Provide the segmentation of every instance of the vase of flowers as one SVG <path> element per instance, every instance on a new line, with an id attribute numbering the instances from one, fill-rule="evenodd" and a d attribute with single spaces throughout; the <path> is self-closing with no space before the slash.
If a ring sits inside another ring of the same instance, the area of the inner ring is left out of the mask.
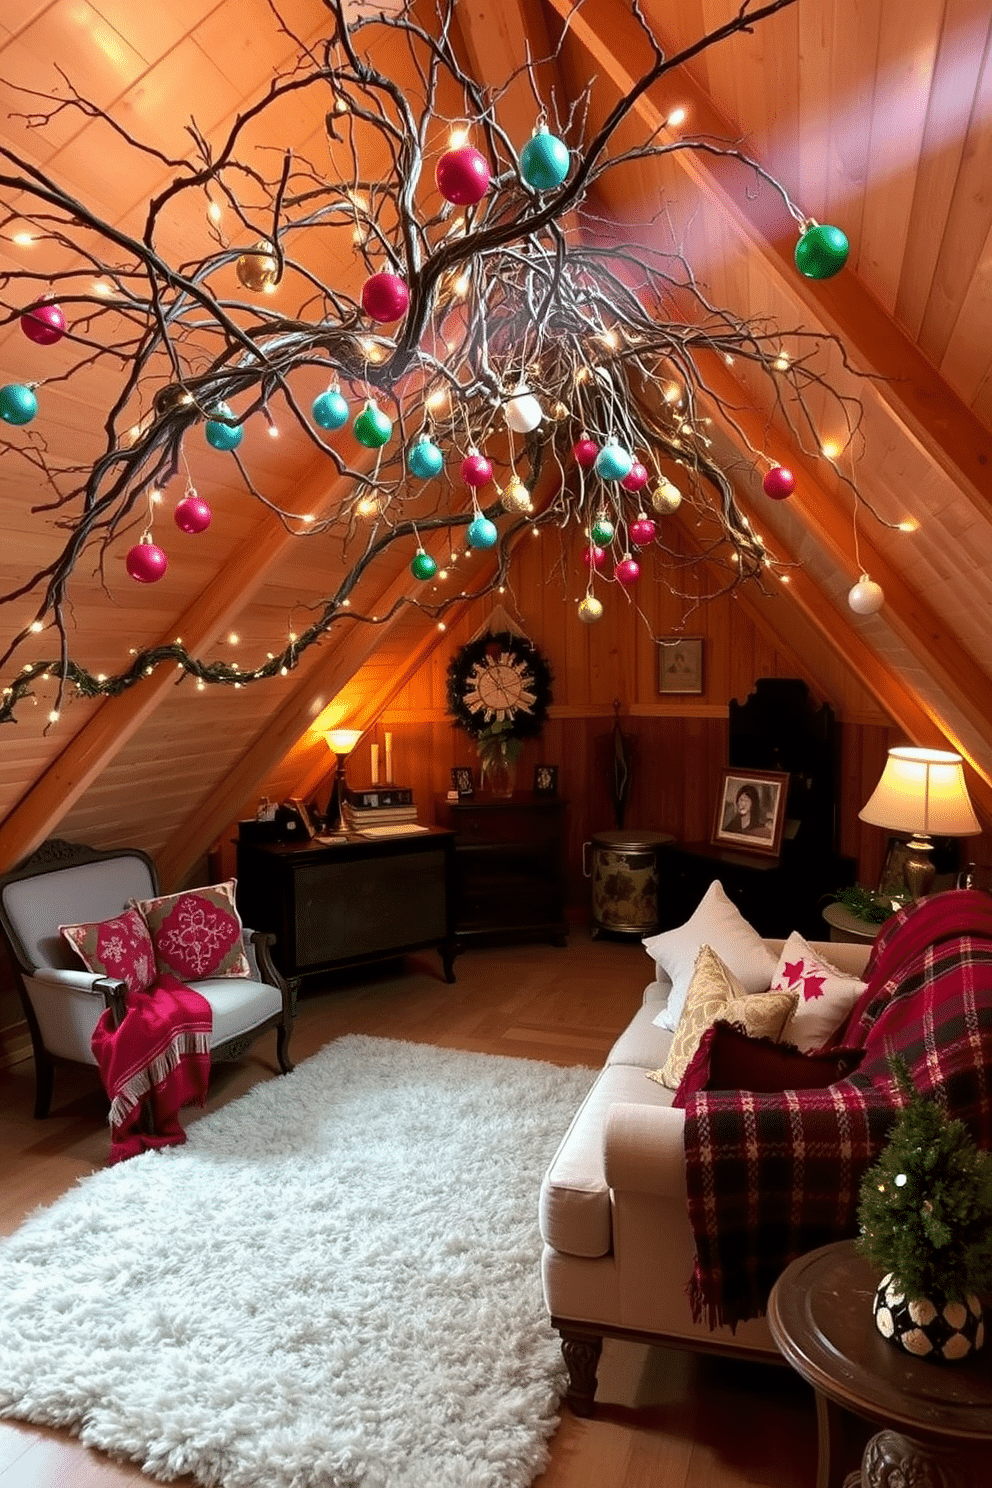
<path id="1" fill-rule="evenodd" d="M 476 737 L 482 787 L 496 798 L 509 798 L 513 795 L 516 778 L 517 764 L 522 748 L 522 741 L 512 734 L 512 724 L 508 721 L 496 721 L 480 730 Z"/>
<path id="2" fill-rule="evenodd" d="M 883 1274 L 873 1301 L 874 1320 L 882 1335 L 912 1355 L 943 1361 L 962 1360 L 983 1345 L 984 1323 L 980 1297 L 992 1284 L 992 1156 L 977 1147 L 961 1120 L 950 1119 L 937 1101 L 923 1096 L 915 1089 L 905 1062 L 894 1058 L 891 1065 L 905 1102 L 885 1148 L 876 1164 L 864 1174 L 860 1190 L 858 1248 Z"/>

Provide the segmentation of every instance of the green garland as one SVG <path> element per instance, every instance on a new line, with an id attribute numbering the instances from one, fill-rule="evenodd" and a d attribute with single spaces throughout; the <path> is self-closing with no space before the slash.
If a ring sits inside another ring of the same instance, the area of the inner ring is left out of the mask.
<path id="1" fill-rule="evenodd" d="M 882 894 L 858 885 L 850 885 L 835 891 L 834 899 L 861 920 L 875 924 L 881 924 L 912 900 L 910 895 L 903 892 Z"/>

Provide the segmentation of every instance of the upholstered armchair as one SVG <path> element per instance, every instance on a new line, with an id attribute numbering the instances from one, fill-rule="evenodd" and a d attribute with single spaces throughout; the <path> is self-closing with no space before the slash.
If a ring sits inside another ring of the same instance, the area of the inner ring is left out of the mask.
<path id="1" fill-rule="evenodd" d="M 114 1025 L 124 1017 L 125 981 L 86 970 L 58 927 L 106 921 L 120 915 L 132 901 L 149 901 L 160 896 L 153 860 L 137 849 L 102 851 L 53 839 L 0 881 L 0 922 L 19 970 L 21 997 L 32 1041 L 36 1074 L 35 1117 L 47 1117 L 51 1105 L 55 1066 L 60 1060 L 97 1065 L 91 1046 L 92 1034 L 105 1008 L 111 1008 Z M 276 1056 L 282 1073 L 293 1069 L 289 1054 L 297 984 L 285 981 L 269 955 L 274 936 L 243 929 L 241 975 L 214 975 L 187 983 L 210 1003 L 213 1021 L 210 1048 L 211 1062 L 238 1059 L 265 1030 L 276 1029 Z"/>

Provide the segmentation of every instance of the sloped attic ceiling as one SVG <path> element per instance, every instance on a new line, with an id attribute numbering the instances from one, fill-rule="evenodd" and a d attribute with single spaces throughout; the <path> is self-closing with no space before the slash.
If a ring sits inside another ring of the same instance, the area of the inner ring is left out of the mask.
<path id="1" fill-rule="evenodd" d="M 986 190 L 992 140 L 992 71 L 988 7 L 978 0 L 797 0 L 796 4 L 695 58 L 640 99 L 618 146 L 661 127 L 677 107 L 687 111 L 681 130 L 735 142 L 774 173 L 809 217 L 842 226 L 853 246 L 846 271 L 830 281 L 804 281 L 791 262 L 797 229 L 779 199 L 730 162 L 679 152 L 604 180 L 594 210 L 620 234 L 652 218 L 685 252 L 711 300 L 841 337 L 853 366 L 873 379 L 857 388 L 864 410 L 862 437 L 836 466 L 798 447 L 736 366 L 711 368 L 712 391 L 736 407 L 741 440 L 796 471 L 799 490 L 788 503 L 768 503 L 750 462 L 739 462 L 739 499 L 778 557 L 797 562 L 786 591 L 910 738 L 960 749 L 973 766 L 975 804 L 992 816 L 992 700 L 988 640 L 992 609 L 992 202 Z M 307 653 L 296 672 L 237 691 L 210 687 L 201 697 L 164 667 L 136 688 L 106 702 L 78 700 L 50 727 L 44 699 L 0 735 L 0 869 L 14 862 L 67 819 L 85 836 L 87 789 L 120 772 L 118 840 L 143 842 L 181 876 L 369 657 L 381 658 L 384 689 L 365 705 L 368 718 L 434 639 L 430 623 L 400 608 L 388 625 L 346 632 Z M 280 2 L 281 30 L 265 0 L 182 0 L 148 11 L 117 0 L 9 0 L 0 19 L 0 109 L 15 117 L 37 106 L 20 88 L 65 92 L 58 68 L 127 130 L 150 137 L 166 155 L 185 151 L 188 117 L 212 140 L 263 90 L 272 74 L 327 26 L 320 0 Z M 205 449 L 197 458 L 196 486 L 215 511 L 211 527 L 171 570 L 168 590 L 106 582 L 97 570 L 74 590 L 72 622 L 82 657 L 92 669 L 119 670 L 123 652 L 181 638 L 203 656 L 220 654 L 233 631 L 246 648 L 277 649 L 325 592 L 342 559 L 328 544 L 298 542 L 232 478 L 228 457 Z M 624 3 L 562 0 L 458 0 L 459 40 L 479 80 L 496 89 L 525 58 L 556 54 L 539 79 L 563 110 L 593 81 L 588 107 L 595 122 L 648 64 L 648 43 Z M 150 157 L 143 175 L 107 126 L 66 109 L 43 132 L 12 116 L 2 126 L 9 146 L 130 231 L 170 173 Z M 2 457 L 0 594 L 16 588 L 63 540 L 39 505 L 37 470 L 7 450 Z M 307 441 L 288 431 L 276 442 L 250 432 L 253 472 L 275 501 L 316 517 L 342 493 Z M 84 463 L 97 449 L 91 411 L 101 394 L 97 372 L 46 387 L 46 407 L 68 457 Z M 644 1 L 642 9 L 667 52 L 678 52 L 738 12 L 731 0 Z M 323 118 L 287 107 L 272 146 L 327 160 Z M 11 321 L 0 332 L 3 382 L 51 373 Z M 887 605 L 876 617 L 853 616 L 845 596 L 864 570 L 884 587 Z M 402 558 L 379 577 L 381 615 L 411 584 Z M 518 142 L 528 135 L 537 109 L 525 78 L 512 96 Z M 0 231 L 0 266 L 17 270 L 31 249 L 16 244 L 14 217 Z M 178 216 L 171 228 L 175 253 L 188 252 L 203 224 Z M 1 609 L 3 635 L 20 630 L 34 611 L 28 599 Z M 853 475 L 867 503 L 856 512 L 844 479 Z M 304 402 L 324 385 L 317 374 L 299 390 Z"/>

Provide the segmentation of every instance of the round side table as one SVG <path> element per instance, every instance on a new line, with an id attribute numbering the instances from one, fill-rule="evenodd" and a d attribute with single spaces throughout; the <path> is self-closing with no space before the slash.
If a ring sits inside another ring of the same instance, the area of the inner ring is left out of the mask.
<path id="1" fill-rule="evenodd" d="M 992 1348 L 987 1347 L 963 1362 L 948 1364 L 913 1358 L 883 1338 L 875 1328 L 871 1304 L 879 1277 L 848 1240 L 818 1249 L 793 1261 L 777 1280 L 769 1299 L 768 1322 L 773 1338 L 788 1363 L 815 1389 L 818 1426 L 817 1488 L 896 1488 L 971 1488 L 988 1481 L 989 1445 L 992 1441 Z M 860 1471 L 840 1480 L 836 1452 L 842 1437 L 838 1405 L 881 1428 L 866 1445 Z"/>
<path id="2" fill-rule="evenodd" d="M 865 943 L 874 941 L 883 924 L 862 919 L 838 901 L 827 905 L 822 912 L 822 917 L 830 927 L 830 937 L 831 941 Z"/>

